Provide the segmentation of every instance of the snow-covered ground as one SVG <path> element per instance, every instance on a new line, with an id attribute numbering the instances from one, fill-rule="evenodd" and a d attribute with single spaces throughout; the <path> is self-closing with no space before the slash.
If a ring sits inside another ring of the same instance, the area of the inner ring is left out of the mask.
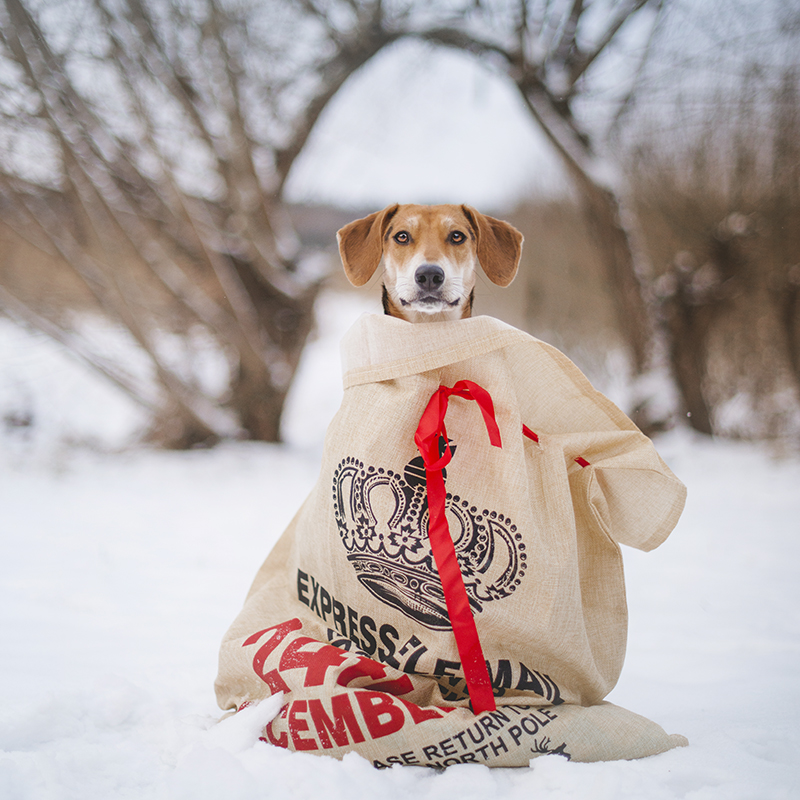
<path id="1" fill-rule="evenodd" d="M 362 309 L 355 300 L 323 303 L 321 336 L 308 350 L 286 420 L 287 446 L 232 444 L 210 451 L 171 453 L 131 447 L 115 453 L 58 444 L 59 434 L 120 444 L 136 420 L 119 400 L 39 338 L 16 331 L 0 319 L 0 418 L 34 409 L 37 424 L 0 433 L 0 793 L 3 800 L 152 798 L 242 800 L 262 798 L 513 798 L 765 800 L 800 796 L 800 461 L 776 459 L 757 445 L 710 441 L 678 430 L 657 441 L 660 452 L 689 489 L 689 503 L 678 527 L 662 548 L 648 554 L 625 550 L 631 622 L 628 655 L 620 683 L 609 699 L 688 737 L 691 746 L 637 762 L 580 764 L 540 757 L 530 769 L 498 770 L 462 764 L 442 772 L 409 767 L 378 772 L 356 755 L 339 762 L 306 754 L 293 754 L 254 740 L 259 720 L 243 713 L 218 725 L 212 686 L 219 640 L 238 611 L 253 574 L 315 480 L 324 430 L 340 399 L 337 338 Z"/>

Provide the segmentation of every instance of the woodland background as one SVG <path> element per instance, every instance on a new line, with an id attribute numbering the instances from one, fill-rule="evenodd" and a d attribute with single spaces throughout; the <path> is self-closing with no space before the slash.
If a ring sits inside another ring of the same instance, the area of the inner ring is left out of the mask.
<path id="1" fill-rule="evenodd" d="M 800 3 L 657 0 L 385 0 L 124 0 L 4 0 L 0 5 L 0 311 L 17 323 L 45 334 L 107 379 L 144 411 L 141 439 L 170 448 L 207 446 L 228 438 L 280 441 L 283 405 L 315 321 L 314 303 L 325 288 L 342 287 L 334 235 L 340 224 L 391 202 L 470 202 L 514 222 L 526 235 L 524 260 L 515 289 L 501 296 L 482 282 L 477 306 L 560 346 L 603 388 L 624 383 L 623 405 L 646 432 L 668 429 L 681 419 L 701 433 L 769 441 L 796 449 L 800 424 Z M 35 408 L 6 391 L 4 426 L 11 433 L 37 425 Z"/>

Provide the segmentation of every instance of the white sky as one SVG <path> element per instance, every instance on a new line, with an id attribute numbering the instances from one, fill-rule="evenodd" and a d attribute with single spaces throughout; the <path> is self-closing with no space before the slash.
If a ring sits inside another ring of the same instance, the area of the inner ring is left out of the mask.
<path id="1" fill-rule="evenodd" d="M 565 183 L 549 147 L 524 108 L 514 86 L 467 55 L 404 41 L 374 58 L 346 84 L 321 117 L 306 148 L 290 175 L 286 193 L 290 200 L 335 202 L 343 205 L 381 207 L 393 202 L 456 202 L 496 211 L 507 210 L 517 199 L 544 191 L 554 193 Z"/>

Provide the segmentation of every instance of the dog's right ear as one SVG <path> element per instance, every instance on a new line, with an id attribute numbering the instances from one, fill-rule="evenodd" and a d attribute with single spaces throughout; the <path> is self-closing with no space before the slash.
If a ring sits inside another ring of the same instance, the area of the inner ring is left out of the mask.
<path id="1" fill-rule="evenodd" d="M 337 234 L 340 255 L 346 276 L 354 286 L 362 286 L 368 282 L 375 272 L 382 258 L 384 236 L 389 223 L 400 207 L 397 203 L 382 210 L 350 223 L 339 230 Z"/>

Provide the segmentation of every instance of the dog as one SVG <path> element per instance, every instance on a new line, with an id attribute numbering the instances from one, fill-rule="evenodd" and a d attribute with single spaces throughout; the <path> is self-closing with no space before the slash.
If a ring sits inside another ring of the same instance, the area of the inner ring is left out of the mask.
<path id="1" fill-rule="evenodd" d="M 367 283 L 381 265 L 383 269 L 382 298 L 384 313 L 413 323 L 456 320 L 471 317 L 478 265 L 493 283 L 505 288 L 512 282 L 518 270 L 523 241 L 523 235 L 508 223 L 480 213 L 467 205 L 433 205 L 395 204 L 344 226 L 337 234 L 339 249 L 346 276 L 353 285 L 359 287 Z"/>
<path id="2" fill-rule="evenodd" d="M 425 327 L 399 321 L 462 320 L 471 314 L 478 264 L 494 283 L 507 287 L 517 272 L 523 238 L 513 227 L 463 206 L 393 206 L 343 227 L 338 237 L 347 278 L 360 287 L 383 267 L 385 316 L 364 314 L 342 341 L 344 395 L 327 431 L 318 482 L 254 578 L 243 609 L 222 642 L 216 691 L 221 708 L 234 711 L 282 692 L 259 738 L 281 747 L 342 758 L 355 751 L 380 768 L 398 763 L 441 767 L 468 762 L 527 767 L 532 757 L 549 753 L 579 761 L 650 756 L 687 742 L 641 717 L 602 700 L 616 683 L 624 658 L 627 618 L 619 541 L 648 551 L 665 539 L 680 515 L 686 490 L 623 413 L 595 391 L 573 363 L 544 342 L 489 317 Z M 447 425 L 445 419 L 451 398 L 458 400 Z"/>

